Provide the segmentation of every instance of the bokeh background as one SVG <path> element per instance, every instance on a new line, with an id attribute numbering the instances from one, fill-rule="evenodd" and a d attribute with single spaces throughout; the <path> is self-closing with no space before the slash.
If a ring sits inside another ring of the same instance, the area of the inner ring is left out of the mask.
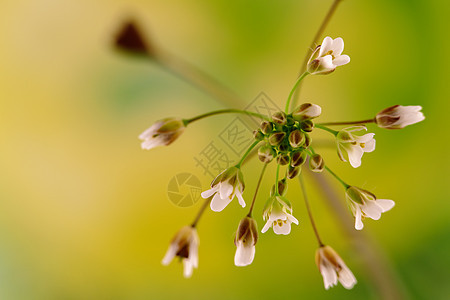
<path id="1" fill-rule="evenodd" d="M 234 202 L 220 214 L 207 211 L 200 223 L 200 267 L 191 279 L 182 278 L 182 265 L 175 262 L 164 268 L 160 262 L 174 233 L 182 226 L 191 222 L 201 203 L 188 208 L 176 207 L 167 198 L 167 184 L 174 175 L 183 172 L 196 174 L 206 189 L 210 180 L 195 163 L 194 158 L 233 118 L 225 116 L 196 123 L 172 146 L 148 152 L 141 150 L 136 136 L 156 120 L 168 116 L 189 117 L 226 106 L 147 61 L 123 55 L 111 47 L 112 37 L 125 19 L 136 18 L 155 43 L 212 74 L 249 103 L 262 91 L 282 107 L 297 74 L 307 47 L 332 1 L 289 1 L 77 0 L 2 0 L 0 4 L 0 136 L 0 299 L 346 299 L 380 299 L 353 239 L 342 230 L 334 213 L 311 178 L 306 178 L 314 214 L 324 240 L 340 253 L 360 282 L 350 292 L 339 286 L 326 292 L 314 262 L 316 243 L 295 181 L 288 193 L 300 222 L 289 236 L 275 236 L 272 231 L 260 236 L 255 262 L 247 268 L 235 268 L 233 236 L 238 223 L 246 212 Z M 325 33 L 333 37 L 342 36 L 352 61 L 331 75 L 306 78 L 300 99 L 323 106 L 322 122 L 369 118 L 385 107 L 396 104 L 421 105 L 427 118 L 424 122 L 396 132 L 370 127 L 376 133 L 377 151 L 364 155 L 362 168 L 354 169 L 339 160 L 327 142 L 320 150 L 329 165 L 350 183 L 369 189 L 382 198 L 395 199 L 397 206 L 378 221 L 366 220 L 364 232 L 376 241 L 377 251 L 388 263 L 397 278 L 395 285 L 411 299 L 446 299 L 450 298 L 449 278 L 450 226 L 448 136 L 448 71 L 449 67 L 448 4 L 443 0 L 347 1 L 342 3 Z M 249 203 L 260 165 L 255 159 L 244 167 Z M 274 177 L 269 171 L 256 204 L 256 220 L 262 228 L 261 210 Z M 336 182 L 330 181 L 344 202 L 343 192 Z M 319 134 L 318 140 L 332 138 Z"/>

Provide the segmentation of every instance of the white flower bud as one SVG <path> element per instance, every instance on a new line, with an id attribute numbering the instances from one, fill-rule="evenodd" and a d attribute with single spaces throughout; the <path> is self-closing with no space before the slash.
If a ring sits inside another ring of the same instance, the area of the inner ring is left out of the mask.
<path id="1" fill-rule="evenodd" d="M 177 139 L 184 131 L 185 125 L 182 119 L 176 118 L 168 118 L 158 121 L 140 135 L 139 139 L 143 140 L 140 146 L 144 149 L 149 150 L 158 146 L 165 146 L 169 145 Z"/>
<path id="2" fill-rule="evenodd" d="M 258 237 L 258 231 L 256 221 L 252 218 L 246 217 L 240 221 L 236 234 L 234 242 L 237 247 L 234 260 L 236 266 L 246 266 L 252 263 L 255 255 L 255 247 Z"/>
<path id="3" fill-rule="evenodd" d="M 425 118 L 421 111 L 422 107 L 420 106 L 407 106 L 395 105 L 385 109 L 381 111 L 377 114 L 375 119 L 378 126 L 382 128 L 391 129 L 401 129 L 407 126 L 423 121 Z"/>
<path id="4" fill-rule="evenodd" d="M 312 119 L 317 117 L 320 116 L 321 112 L 321 108 L 319 105 L 308 103 L 304 103 L 295 109 L 292 113 L 292 117 L 297 121 L 301 122 L 308 119 Z"/>
<path id="5" fill-rule="evenodd" d="M 316 264 L 322 276 L 324 281 L 324 285 L 327 290 L 331 287 L 336 286 L 338 281 L 347 289 L 351 289 L 357 283 L 356 279 L 353 274 L 341 258 L 331 247 L 327 246 L 321 246 L 316 252 Z"/>

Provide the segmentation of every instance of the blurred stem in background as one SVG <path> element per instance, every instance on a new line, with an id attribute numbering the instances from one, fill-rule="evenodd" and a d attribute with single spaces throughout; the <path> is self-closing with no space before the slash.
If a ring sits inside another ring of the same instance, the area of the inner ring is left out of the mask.
<path id="1" fill-rule="evenodd" d="M 334 212 L 344 231 L 351 239 L 355 246 L 355 250 L 362 259 L 364 265 L 363 269 L 367 272 L 373 285 L 373 292 L 381 299 L 406 299 L 407 293 L 399 277 L 389 263 L 378 244 L 365 231 L 364 233 L 354 230 L 353 224 L 346 207 L 323 175 L 311 174 Z M 129 53 L 144 56 L 184 81 L 203 91 L 224 104 L 231 107 L 239 107 L 244 101 L 233 92 L 209 74 L 180 58 L 146 41 L 143 34 L 134 21 L 125 24 L 115 41 L 116 47 Z M 302 65 L 299 74 L 303 74 L 312 51 L 325 30 L 328 24 L 342 0 L 335 0 L 332 4 L 313 40 L 306 54 Z M 211 199 L 207 198 L 201 207 L 191 227 L 196 226 Z M 296 107 L 300 94 L 301 82 L 295 91 L 291 104 L 291 109 Z M 351 122 L 351 124 L 372 123 L 372 119 L 358 122 Z M 347 123 L 325 123 L 321 125 L 344 125 Z M 254 151 L 249 157 L 256 152 Z"/>

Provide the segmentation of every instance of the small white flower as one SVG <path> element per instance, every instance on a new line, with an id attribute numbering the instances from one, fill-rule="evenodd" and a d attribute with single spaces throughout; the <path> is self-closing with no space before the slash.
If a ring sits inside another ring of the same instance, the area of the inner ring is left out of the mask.
<path id="1" fill-rule="evenodd" d="M 321 246 L 316 252 L 316 264 L 322 276 L 324 281 L 324 285 L 327 290 L 331 287 L 336 286 L 338 281 L 347 289 L 351 289 L 357 282 L 357 281 L 353 274 L 341 258 L 331 247 L 327 246 Z"/>
<path id="2" fill-rule="evenodd" d="M 309 61 L 307 69 L 309 73 L 314 74 L 328 74 L 334 71 L 338 65 L 339 66 L 344 65 L 350 62 L 350 57 L 347 55 L 341 55 L 343 51 L 344 47 L 344 42 L 342 38 L 337 38 L 333 40 L 331 37 L 326 37 L 323 41 L 321 45 L 316 48 Z"/>
<path id="3" fill-rule="evenodd" d="M 252 263 L 254 259 L 255 253 L 255 246 L 258 238 L 257 229 L 257 225 L 255 220 L 249 217 L 245 217 L 245 218 L 241 220 L 237 230 L 234 242 L 237 247 L 234 260 L 236 266 L 246 266 Z"/>
<path id="4" fill-rule="evenodd" d="M 198 268 L 198 254 L 199 238 L 196 229 L 190 226 L 185 226 L 176 234 L 172 240 L 167 252 L 162 261 L 162 265 L 168 265 L 173 259 L 176 256 L 180 257 L 183 263 L 184 269 L 184 277 L 188 278 L 192 276 L 193 268 Z"/>
<path id="5" fill-rule="evenodd" d="M 165 146 L 169 145 L 177 139 L 183 132 L 185 128 L 185 125 L 182 119 L 176 118 L 166 118 L 158 121 L 140 135 L 139 138 L 144 141 L 141 144 L 142 149 L 149 150 L 158 146 Z"/>
<path id="6" fill-rule="evenodd" d="M 271 197 L 266 205 L 266 208 L 263 213 L 263 218 L 266 222 L 262 230 L 262 233 L 265 233 L 271 226 L 275 234 L 281 234 L 286 235 L 290 233 L 291 229 L 291 223 L 298 225 L 299 223 L 297 219 L 292 215 L 292 208 L 288 200 L 280 195 L 276 195 Z"/>
<path id="7" fill-rule="evenodd" d="M 210 204 L 211 210 L 218 212 L 222 211 L 232 200 L 236 196 L 238 199 L 241 206 L 245 208 L 246 204 L 242 196 L 245 187 L 242 173 L 238 167 L 234 166 L 225 170 L 221 173 L 212 181 L 211 185 L 211 189 L 205 191 L 200 194 L 205 200 L 213 195 L 214 196 Z"/>
<path id="8" fill-rule="evenodd" d="M 353 134 L 352 132 L 367 130 L 366 126 L 356 126 L 343 129 L 337 134 L 336 139 L 338 151 L 339 158 L 343 161 L 347 161 L 344 156 L 343 152 L 346 152 L 348 156 L 348 159 L 352 167 L 356 168 L 360 166 L 362 157 L 365 152 L 371 152 L 375 150 L 375 144 L 374 133 L 369 133 L 362 136 L 358 136 Z"/>
<path id="9" fill-rule="evenodd" d="M 355 218 L 355 228 L 360 231 L 364 226 L 362 220 L 366 217 L 376 220 L 380 219 L 382 213 L 389 211 L 390 209 L 394 207 L 395 203 L 393 200 L 383 199 L 377 199 L 376 196 L 368 191 L 359 188 L 357 187 L 351 186 L 347 189 L 346 194 L 347 202 L 351 211 Z"/>
<path id="10" fill-rule="evenodd" d="M 407 106 L 395 105 L 385 109 L 381 111 L 377 114 L 375 119 L 378 126 L 382 128 L 391 129 L 401 129 L 406 126 L 414 124 L 423 121 L 425 118 L 421 111 L 422 107 L 420 106 Z"/>
<path id="11" fill-rule="evenodd" d="M 316 118 L 320 116 L 322 111 L 321 107 L 318 105 L 309 103 L 305 103 L 303 104 L 302 104 L 298 107 L 292 112 L 292 117 L 296 120 L 300 122 L 305 120 L 310 119 Z"/>

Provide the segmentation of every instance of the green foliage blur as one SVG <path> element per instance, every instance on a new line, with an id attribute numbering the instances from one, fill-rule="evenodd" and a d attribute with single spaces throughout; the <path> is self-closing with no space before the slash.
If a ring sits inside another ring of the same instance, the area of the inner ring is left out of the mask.
<path id="1" fill-rule="evenodd" d="M 167 184 L 174 175 L 185 172 L 197 175 L 206 190 L 211 179 L 196 164 L 194 157 L 230 123 L 231 115 L 194 123 L 172 146 L 147 151 L 141 150 L 137 136 L 156 120 L 170 116 L 189 117 L 226 106 L 144 59 L 125 56 L 112 48 L 113 35 L 129 17 L 136 18 L 155 43 L 207 71 L 249 102 L 263 91 L 282 108 L 297 75 L 306 50 L 332 1 L 162 0 L 20 0 L 0 2 L 0 137 L 0 299 L 378 299 L 353 242 L 341 230 L 337 219 L 313 181 L 306 177 L 312 209 L 324 240 L 340 253 L 359 281 L 351 292 L 338 285 L 327 292 L 314 262 L 316 244 L 297 185 L 293 181 L 287 195 L 300 222 L 289 236 L 276 236 L 271 232 L 260 234 L 254 264 L 244 268 L 234 267 L 234 233 L 245 212 L 235 200 L 222 213 L 206 212 L 198 227 L 200 238 L 200 265 L 190 280 L 182 278 L 182 265 L 175 261 L 168 267 L 160 265 L 173 233 L 193 220 L 200 204 L 185 208 L 174 206 L 167 198 Z M 302 88 L 301 101 L 315 103 L 323 107 L 321 121 L 341 121 L 365 119 L 394 104 L 423 106 L 426 121 L 402 130 L 390 131 L 370 126 L 369 130 L 376 133 L 377 150 L 363 156 L 362 167 L 355 169 L 338 159 L 331 136 L 323 134 L 316 139 L 325 141 L 320 151 L 328 165 L 350 183 L 371 190 L 379 197 L 396 200 L 396 206 L 378 221 L 366 220 L 364 231 L 376 240 L 384 257 L 388 260 L 410 299 L 449 299 L 450 238 L 449 172 L 447 121 L 449 106 L 448 71 L 449 67 L 448 4 L 440 0 L 396 0 L 364 1 L 346 0 L 340 5 L 324 36 L 342 37 L 351 62 L 327 76 L 308 76 Z M 247 187 L 244 196 L 249 204 L 262 165 L 255 159 L 243 168 Z M 255 217 L 260 228 L 264 225 L 260 213 L 275 177 L 270 168 L 256 202 Z M 335 189 L 344 194 L 337 182 Z"/>

